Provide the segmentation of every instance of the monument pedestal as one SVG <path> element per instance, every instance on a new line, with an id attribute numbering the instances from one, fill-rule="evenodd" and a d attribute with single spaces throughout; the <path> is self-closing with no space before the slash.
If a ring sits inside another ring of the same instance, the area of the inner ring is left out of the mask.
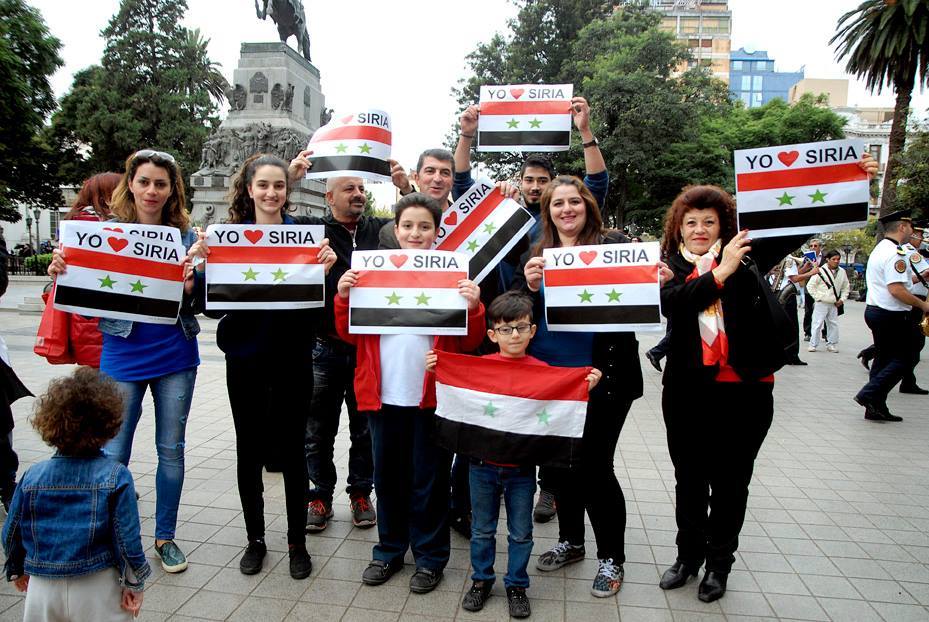
<path id="1" fill-rule="evenodd" d="M 320 84 L 320 74 L 315 66 L 283 42 L 270 43 L 242 43 L 238 69 L 234 70 L 232 88 L 227 94 L 231 108 L 226 118 L 203 145 L 201 168 L 190 177 L 193 207 L 192 221 L 201 226 L 227 220 L 228 195 L 233 178 L 244 160 L 256 153 L 273 153 L 288 162 L 306 147 L 312 133 L 329 120 Z M 323 215 L 326 211 L 324 181 L 303 179 L 291 188 L 290 203 L 296 215 Z"/>

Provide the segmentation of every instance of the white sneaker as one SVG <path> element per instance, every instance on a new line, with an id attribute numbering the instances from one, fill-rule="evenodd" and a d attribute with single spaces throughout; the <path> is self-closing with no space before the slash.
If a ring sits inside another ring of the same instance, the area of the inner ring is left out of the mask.
<path id="1" fill-rule="evenodd" d="M 833 353 L 838 353 L 839 351 L 836 345 L 831 344 L 827 344 L 827 351 Z"/>
<path id="2" fill-rule="evenodd" d="M 808 348 L 808 352 L 815 352 L 817 351 L 817 347 L 814 345 L 809 345 Z"/>

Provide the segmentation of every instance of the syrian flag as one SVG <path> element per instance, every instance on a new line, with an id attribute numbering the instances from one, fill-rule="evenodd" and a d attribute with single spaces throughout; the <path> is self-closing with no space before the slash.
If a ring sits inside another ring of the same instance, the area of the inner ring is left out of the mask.
<path id="1" fill-rule="evenodd" d="M 324 236 L 324 227 L 320 225 L 256 225 L 229 224 L 225 225 L 210 225 L 207 230 L 207 240 L 210 250 L 206 272 L 206 306 L 207 310 L 276 309 L 304 309 L 324 306 L 325 294 L 324 287 L 325 267 L 317 261 L 319 243 Z"/>
<path id="2" fill-rule="evenodd" d="M 478 459 L 507 464 L 534 464 L 550 466 L 569 467 L 579 462 L 588 400 L 587 368 L 552 367 L 449 353 L 439 351 L 436 369 L 436 416 L 438 441 L 449 450 Z"/>
<path id="3" fill-rule="evenodd" d="M 435 245 L 436 249 L 463 253 L 469 257 L 469 278 L 478 284 L 496 266 L 522 237 L 527 234 L 534 224 L 533 216 L 523 207 L 495 190 L 493 182 L 481 178 L 444 213 Z"/>
<path id="4" fill-rule="evenodd" d="M 858 165 L 864 148 L 861 140 L 832 141 L 735 151 L 735 164 L 739 228 L 749 228 L 752 238 L 774 237 L 807 233 L 811 234 L 863 227 L 868 219 L 869 182 L 867 173 Z"/>
<path id="5" fill-rule="evenodd" d="M 315 152 L 309 159 L 312 165 L 306 176 L 309 180 L 340 176 L 355 176 L 377 181 L 391 181 L 390 166 L 387 161 L 391 155 L 392 135 L 389 116 L 386 112 L 378 110 L 367 110 L 333 119 L 313 134 L 307 148 Z"/>
<path id="6" fill-rule="evenodd" d="M 613 244 L 543 249 L 544 266 L 543 281 L 546 321 L 550 330 L 568 332 L 608 332 L 661 331 L 658 263 L 660 255 L 658 242 Z"/>
<path id="7" fill-rule="evenodd" d="M 571 101 L 573 94 L 573 84 L 554 85 L 534 85 L 481 86 L 480 91 L 477 151 L 500 152 L 527 151 L 544 152 L 564 151 L 569 150 L 572 119 L 571 114 Z"/>
<path id="8" fill-rule="evenodd" d="M 163 226 L 68 220 L 60 224 L 61 248 L 68 270 L 56 278 L 54 305 L 56 309 L 88 316 L 170 325 L 176 323 L 183 294 L 185 248 L 180 242 L 180 232 L 175 228 Z"/>
<path id="9" fill-rule="evenodd" d="M 467 257 L 461 253 L 433 250 L 408 250 L 356 251 L 352 253 L 351 269 L 359 271 L 357 283 L 349 292 L 349 332 L 353 334 L 412 334 L 435 335 L 467 335 L 468 301 L 458 293 L 458 281 L 468 278 Z"/>

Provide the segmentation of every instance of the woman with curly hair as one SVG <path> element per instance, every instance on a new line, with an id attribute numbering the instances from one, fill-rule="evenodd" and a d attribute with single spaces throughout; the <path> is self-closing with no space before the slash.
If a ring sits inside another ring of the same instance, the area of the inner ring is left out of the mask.
<path id="1" fill-rule="evenodd" d="M 240 571 L 246 575 L 260 572 L 266 552 L 262 468 L 271 455 L 283 467 L 290 573 L 294 579 L 305 579 L 313 568 L 305 544 L 307 471 L 304 459 L 304 434 L 313 391 L 313 349 L 317 328 L 322 320 L 322 309 L 293 310 L 240 310 L 208 314 L 221 318 L 217 330 L 217 345 L 226 355 L 227 388 L 236 432 L 237 480 L 248 544 L 240 560 Z M 309 224 L 306 218 L 289 216 L 288 164 L 273 154 L 256 154 L 246 160 L 234 180 L 230 194 L 229 223 L 268 225 Z M 317 258 L 327 273 L 337 258 L 324 238 Z"/>
<path id="2" fill-rule="evenodd" d="M 37 399 L 32 423 L 45 442 L 58 450 L 52 458 L 28 468 L 16 490 L 2 533 L 7 578 L 26 594 L 24 620 L 130 620 L 139 613 L 143 599 L 144 581 L 151 571 L 143 551 L 132 476 L 125 466 L 106 457 L 100 448 L 119 431 L 122 419 L 122 401 L 117 384 L 91 367 L 80 367 L 70 376 L 51 380 L 47 392 Z"/>
<path id="3" fill-rule="evenodd" d="M 155 443 L 157 452 L 155 549 L 166 572 L 184 572 L 188 564 L 186 557 L 174 541 L 178 510 L 184 479 L 184 453 L 186 428 L 198 366 L 200 362 L 196 337 L 200 327 L 194 315 L 201 311 L 203 278 L 199 279 L 200 295 L 195 295 L 196 273 L 192 268 L 192 259 L 204 253 L 200 237 L 190 226 L 182 174 L 173 156 L 164 152 L 144 148 L 126 159 L 125 170 L 113 194 L 110 207 L 115 222 L 177 227 L 182 242 L 187 249 L 184 290 L 178 321 L 172 325 L 167 325 L 102 318 L 97 326 L 104 335 L 100 369 L 116 381 L 123 396 L 124 409 L 122 429 L 106 448 L 107 453 L 125 465 L 129 463 L 134 434 L 142 414 L 142 400 L 147 390 L 151 390 L 154 403 Z M 60 251 L 56 249 L 47 273 L 53 277 L 65 271 L 67 266 Z"/>

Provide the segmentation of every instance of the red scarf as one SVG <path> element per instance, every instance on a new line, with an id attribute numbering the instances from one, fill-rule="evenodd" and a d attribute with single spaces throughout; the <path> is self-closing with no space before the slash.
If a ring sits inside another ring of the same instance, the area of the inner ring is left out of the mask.
<path id="1" fill-rule="evenodd" d="M 701 312 L 698 317 L 699 332 L 701 339 L 703 359 L 703 364 L 707 366 L 719 365 L 724 366 L 728 357 L 728 342 L 725 329 L 721 300 L 717 298 L 713 303 Z M 717 240 L 707 253 L 698 256 L 690 252 L 681 243 L 680 250 L 681 254 L 686 260 L 695 265 L 692 273 L 686 278 L 687 282 L 713 270 L 718 265 L 716 260 L 721 249 L 721 241 Z"/>

